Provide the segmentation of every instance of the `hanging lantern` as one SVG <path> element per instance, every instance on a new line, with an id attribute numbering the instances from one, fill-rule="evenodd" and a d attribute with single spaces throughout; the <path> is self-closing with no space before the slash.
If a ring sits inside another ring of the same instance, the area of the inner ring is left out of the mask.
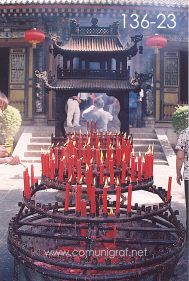
<path id="1" fill-rule="evenodd" d="M 167 39 L 164 37 L 160 35 L 155 34 L 154 36 L 148 37 L 146 41 L 146 45 L 151 48 L 153 48 L 157 50 L 163 48 L 167 45 Z"/>
<path id="2" fill-rule="evenodd" d="M 27 42 L 31 43 L 34 48 L 36 47 L 36 44 L 41 43 L 45 40 L 45 35 L 42 31 L 38 30 L 35 28 L 25 31 L 25 35 L 24 37 Z"/>

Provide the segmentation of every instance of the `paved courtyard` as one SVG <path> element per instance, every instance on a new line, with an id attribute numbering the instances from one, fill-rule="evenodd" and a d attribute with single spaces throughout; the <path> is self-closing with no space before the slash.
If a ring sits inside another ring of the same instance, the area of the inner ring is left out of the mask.
<path id="1" fill-rule="evenodd" d="M 7 249 L 7 234 L 8 224 L 12 216 L 18 212 L 19 208 L 17 204 L 20 201 L 22 201 L 23 183 L 22 175 L 25 168 L 21 164 L 16 166 L 12 166 L 6 165 L 1 164 L 0 169 L 0 176 L 1 180 L 0 189 L 0 281 L 13 281 L 13 258 L 9 253 Z M 169 165 L 156 165 L 154 168 L 154 182 L 157 186 L 161 186 L 167 188 L 168 179 L 169 175 L 173 177 L 172 190 L 172 204 L 174 208 L 179 210 L 180 214 L 179 216 L 181 221 L 185 224 L 185 206 L 184 187 L 177 185 L 175 178 L 175 162 L 176 158 L 174 152 L 171 147 L 163 130 L 157 129 L 157 134 L 163 146 L 164 151 L 166 155 Z M 187 248 L 185 254 L 179 263 L 175 271 L 172 281 L 184 281 L 188 280 L 187 272 L 188 268 L 187 259 Z M 154 203 L 156 202 L 154 197 L 148 197 L 141 192 L 139 197 L 137 193 L 133 196 L 133 200 L 142 203 Z M 36 176 L 39 177 L 41 173 L 40 168 L 40 164 L 34 164 L 35 168 Z M 26 165 L 30 168 L 30 164 L 24 164 Z"/>

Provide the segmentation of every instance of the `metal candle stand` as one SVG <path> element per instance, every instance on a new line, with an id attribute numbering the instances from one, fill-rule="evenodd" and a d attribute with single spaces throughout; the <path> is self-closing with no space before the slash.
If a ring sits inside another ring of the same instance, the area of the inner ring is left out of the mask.
<path id="1" fill-rule="evenodd" d="M 131 212 L 127 212 L 127 206 L 123 199 L 120 205 L 119 213 L 115 213 L 116 203 L 114 198 L 107 200 L 107 214 L 104 215 L 102 197 L 103 189 L 97 181 L 95 190 L 96 214 L 91 214 L 91 202 L 86 200 L 86 204 L 80 213 L 76 212 L 76 205 L 74 195 L 74 184 L 70 184 L 70 192 L 73 200 L 69 204 L 69 209 L 65 212 L 65 196 L 61 202 L 49 203 L 35 201 L 38 192 L 44 192 L 48 189 L 60 190 L 64 196 L 67 182 L 66 176 L 62 183 L 58 182 L 57 177 L 53 180 L 43 176 L 40 183 L 32 187 L 31 198 L 19 203 L 20 209 L 18 214 L 9 223 L 8 243 L 9 249 L 18 264 L 26 267 L 29 271 L 44 277 L 44 280 L 70 280 L 93 281 L 116 280 L 165 281 L 169 280 L 175 266 L 183 253 L 185 238 L 185 229 L 177 218 L 178 212 L 172 210 L 170 200 L 167 200 L 167 191 L 161 187 L 153 186 L 153 177 L 132 184 L 133 193 L 142 190 L 159 196 L 161 203 L 152 205 L 142 205 L 136 204 L 131 207 Z M 82 200 L 86 198 L 87 192 L 84 178 L 82 184 Z M 120 185 L 122 195 L 128 192 L 129 183 Z M 116 195 L 115 186 L 108 186 L 107 195 Z"/>

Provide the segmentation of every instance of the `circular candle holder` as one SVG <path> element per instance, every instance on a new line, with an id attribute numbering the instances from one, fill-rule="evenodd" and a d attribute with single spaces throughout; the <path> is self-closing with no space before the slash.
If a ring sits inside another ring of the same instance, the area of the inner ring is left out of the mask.
<path id="1" fill-rule="evenodd" d="M 54 189 L 59 190 L 60 186 L 55 183 L 51 185 L 44 181 L 40 184 L 35 186 L 31 193 L 31 199 L 19 203 L 20 209 L 18 214 L 10 221 L 9 228 L 8 241 L 9 249 L 15 258 L 17 269 L 21 271 L 24 266 L 24 271 L 31 276 L 31 280 L 40 280 L 42 276 L 48 280 L 82 280 L 92 280 L 94 281 L 109 280 L 169 280 L 171 275 L 173 266 L 175 266 L 183 252 L 185 239 L 185 231 L 183 226 L 177 218 L 178 211 L 174 212 L 169 201 L 167 199 L 167 192 L 162 188 L 158 188 L 151 183 L 150 180 L 145 183 L 133 186 L 133 191 L 145 190 L 146 192 L 158 195 L 161 200 L 159 204 L 149 206 L 137 204 L 131 207 L 130 213 L 128 210 L 128 206 L 122 202 L 120 203 L 119 216 L 115 215 L 116 202 L 112 200 L 108 200 L 107 205 L 108 215 L 104 217 L 102 208 L 103 202 L 99 197 L 101 193 L 101 188 L 96 188 L 95 193 L 96 209 L 96 215 L 91 215 L 91 201 L 86 199 L 85 191 L 86 187 L 82 185 L 82 198 L 86 202 L 85 209 L 81 209 L 81 213 L 77 213 L 75 202 L 69 205 L 69 209 L 64 213 L 65 203 L 65 199 L 60 202 L 44 202 L 46 190 Z M 126 185 L 120 189 L 124 193 L 128 191 L 128 186 Z M 35 201 L 39 192 L 42 199 Z M 63 185 L 61 185 L 62 191 L 64 191 Z M 72 185 L 70 191 L 72 195 Z"/>

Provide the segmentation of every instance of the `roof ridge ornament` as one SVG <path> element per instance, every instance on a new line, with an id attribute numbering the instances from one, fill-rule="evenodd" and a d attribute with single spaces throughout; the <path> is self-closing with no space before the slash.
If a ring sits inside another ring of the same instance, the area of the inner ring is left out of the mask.
<path id="1" fill-rule="evenodd" d="M 49 36 L 52 41 L 57 42 L 60 40 L 60 36 L 59 36 L 56 34 L 54 34 L 50 33 Z"/>

